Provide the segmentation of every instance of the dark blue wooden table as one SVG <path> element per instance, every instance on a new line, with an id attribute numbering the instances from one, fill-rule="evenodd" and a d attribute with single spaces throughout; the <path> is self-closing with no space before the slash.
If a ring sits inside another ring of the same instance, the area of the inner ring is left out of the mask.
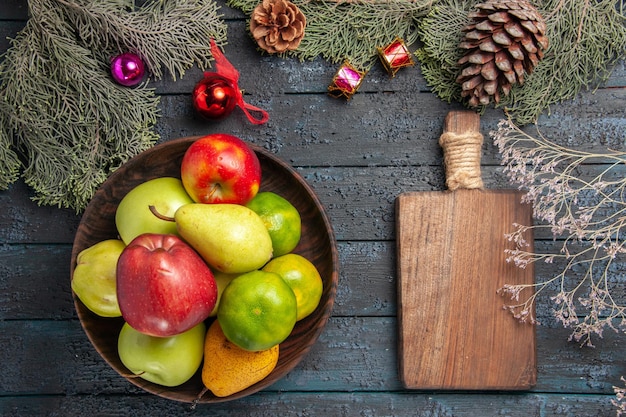
<path id="1" fill-rule="evenodd" d="M 251 125 L 240 111 L 219 123 L 200 122 L 191 107 L 190 92 L 202 73 L 195 69 L 176 82 L 166 80 L 153 83 L 161 97 L 161 117 L 156 128 L 162 140 L 221 131 L 235 134 L 270 151 L 296 168 L 314 189 L 329 212 L 337 239 L 342 270 L 333 315 L 311 353 L 285 378 L 262 392 L 233 402 L 195 407 L 144 393 L 108 367 L 89 342 L 75 313 L 70 286 L 70 252 L 80 215 L 71 210 L 39 206 L 30 200 L 33 192 L 20 180 L 0 195 L 0 416 L 217 416 L 492 416 L 615 416 L 613 385 L 622 385 L 620 377 L 626 375 L 626 336 L 606 331 L 592 349 L 567 340 L 570 333 L 553 320 L 549 295 L 540 298 L 536 313 L 543 324 L 537 328 L 538 384 L 526 392 L 457 392 L 404 390 L 398 378 L 396 345 L 397 323 L 394 205 L 396 196 L 404 191 L 442 190 L 444 186 L 441 152 L 437 143 L 445 115 L 461 105 L 444 103 L 430 92 L 417 67 L 401 71 L 393 80 L 378 66 L 372 69 L 361 88 L 349 103 L 329 97 L 325 91 L 338 67 L 321 60 L 303 63 L 260 55 L 247 34 L 245 16 L 224 6 L 229 33 L 225 54 L 242 74 L 240 81 L 249 101 L 269 111 L 271 119 L 265 126 Z M 626 149 L 626 70 L 622 61 L 604 87 L 553 107 L 539 122 L 546 135 L 565 144 L 601 151 L 608 146 Z M 0 51 L 6 51 L 11 38 L 23 27 L 27 18 L 27 0 L 3 0 L 0 5 Z M 509 188 L 493 144 L 487 139 L 483 148 L 483 175 L 487 188 Z M 503 116 L 501 111 L 489 110 L 481 118 L 485 138 Z M 558 244 L 546 236 L 538 236 L 536 243 L 538 250 L 556 250 Z M 626 264 L 621 261 L 615 271 L 619 291 L 626 287 Z M 557 273 L 553 266 L 542 264 L 537 266 L 536 277 L 545 279 Z"/>

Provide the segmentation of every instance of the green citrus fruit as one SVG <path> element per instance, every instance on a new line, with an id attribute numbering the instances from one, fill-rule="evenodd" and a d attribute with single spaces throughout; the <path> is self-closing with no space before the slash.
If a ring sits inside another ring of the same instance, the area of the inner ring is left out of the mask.
<path id="1" fill-rule="evenodd" d="M 273 249 L 273 256 L 280 256 L 290 252 L 296 247 L 300 240 L 301 236 L 301 218 L 297 209 L 287 200 L 281 196 L 272 192 L 267 191 L 258 193 L 246 206 L 257 213 L 261 218 L 265 224 L 269 232 L 272 241 Z"/>
<path id="2" fill-rule="evenodd" d="M 278 274 L 256 270 L 238 276 L 231 281 L 222 293 L 217 315 L 223 331 L 228 340 L 243 349 L 251 351 L 260 351 L 268 349 L 284 341 L 292 331 L 297 319 L 297 301 L 294 293 L 288 284 Z"/>
<path id="3" fill-rule="evenodd" d="M 285 282 L 290 286 L 296 297 L 297 303 L 297 321 L 311 314 L 317 307 L 320 301 L 323 290 L 323 282 L 318 270 L 309 260 L 298 254 L 290 253 L 288 254 L 274 258 L 263 267 L 263 271 L 276 273 L 282 277 Z"/>

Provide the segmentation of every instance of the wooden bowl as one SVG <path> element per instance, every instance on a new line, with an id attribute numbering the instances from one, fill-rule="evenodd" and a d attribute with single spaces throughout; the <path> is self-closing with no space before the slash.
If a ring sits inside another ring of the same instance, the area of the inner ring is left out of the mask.
<path id="1" fill-rule="evenodd" d="M 304 357 L 318 338 L 331 314 L 338 282 L 338 256 L 332 226 L 319 200 L 310 187 L 294 169 L 258 146 L 250 145 L 259 158 L 262 169 L 261 191 L 274 191 L 288 200 L 299 210 L 302 220 L 302 239 L 294 251 L 309 259 L 318 269 L 323 280 L 324 288 L 320 304 L 312 314 L 298 322 L 291 334 L 280 346 L 280 354 L 277 366 L 269 376 L 249 388 L 227 397 L 214 397 L 210 391 L 198 398 L 203 389 L 200 369 L 188 382 L 173 388 L 161 386 L 136 377 L 122 364 L 117 352 L 118 335 L 123 323 L 123 318 L 105 318 L 97 316 L 87 309 L 74 293 L 74 303 L 83 328 L 94 347 L 109 365 L 133 384 L 151 393 L 177 401 L 207 403 L 227 401 L 247 396 L 271 385 L 291 371 Z M 164 176 L 180 177 L 180 165 L 185 151 L 199 136 L 172 140 L 158 145 L 133 158 L 114 172 L 97 191 L 84 212 L 74 240 L 71 261 L 72 275 L 76 264 L 76 257 L 82 250 L 105 239 L 118 238 L 115 223 L 115 212 L 119 202 L 132 188 L 145 181 Z"/>

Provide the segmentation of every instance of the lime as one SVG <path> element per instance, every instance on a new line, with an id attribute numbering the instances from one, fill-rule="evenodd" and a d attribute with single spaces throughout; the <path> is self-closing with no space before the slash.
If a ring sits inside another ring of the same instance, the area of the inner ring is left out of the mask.
<path id="1" fill-rule="evenodd" d="M 285 282 L 290 286 L 296 296 L 297 304 L 297 321 L 311 314 L 317 307 L 320 301 L 323 290 L 323 282 L 318 270 L 309 260 L 298 254 L 290 253 L 288 254 L 274 258 L 263 267 L 263 271 L 276 273 L 282 277 Z"/>
<path id="2" fill-rule="evenodd" d="M 301 234 L 301 218 L 298 211 L 288 200 L 273 192 L 266 191 L 258 193 L 246 206 L 258 214 L 265 224 L 268 230 L 272 241 L 273 249 L 273 256 L 280 256 L 289 253 L 296 247 L 300 240 Z"/>
<path id="3" fill-rule="evenodd" d="M 279 274 L 256 270 L 238 276 L 231 281 L 222 293 L 217 315 L 223 331 L 228 340 L 243 349 L 251 351 L 260 351 L 268 349 L 284 341 L 292 331 L 297 319 L 297 302 L 294 293 L 286 282 Z"/>

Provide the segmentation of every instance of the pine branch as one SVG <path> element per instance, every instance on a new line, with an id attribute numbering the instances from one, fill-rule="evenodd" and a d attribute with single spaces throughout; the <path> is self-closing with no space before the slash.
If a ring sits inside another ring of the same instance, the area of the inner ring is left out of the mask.
<path id="1" fill-rule="evenodd" d="M 13 144 L 11 130 L 0 129 L 0 190 L 8 189 L 9 185 L 16 181 L 19 177 L 22 164 L 17 153 L 13 149 Z M 10 126 L 10 116 L 13 111 L 13 107 L 7 99 L 7 94 L 5 89 L 0 86 L 0 126 Z M 0 74 L 2 74 L 2 63 L 0 63 Z"/>
<path id="2" fill-rule="evenodd" d="M 468 23 L 469 19 L 467 15 L 476 2 L 470 1 L 449 0 L 443 4 L 435 6 L 425 18 L 421 20 L 418 26 L 418 34 L 423 46 L 416 51 L 416 56 L 420 62 L 422 74 L 434 93 L 446 102 L 461 101 L 461 87 L 454 81 L 458 75 L 459 69 L 457 62 L 463 54 L 458 47 L 462 37 L 461 29 Z"/>
<path id="3" fill-rule="evenodd" d="M 527 80 L 523 86 L 515 88 L 511 97 L 501 104 L 511 109 L 517 122 L 523 124 L 535 122 L 542 111 L 559 102 L 575 98 L 583 90 L 593 88 L 607 80 L 614 65 L 626 56 L 626 15 L 618 11 L 615 0 L 603 0 L 590 2 L 590 0 L 548 0 L 541 5 L 548 27 L 548 34 L 551 44 L 543 60 Z"/>
<path id="4" fill-rule="evenodd" d="M 623 8 L 614 0 L 543 0 L 535 3 L 546 19 L 551 44 L 543 59 L 526 79 L 524 85 L 514 85 L 510 95 L 501 101 L 498 107 L 507 108 L 517 123 L 524 124 L 535 122 L 541 113 L 552 105 L 575 97 L 583 90 L 606 81 L 614 64 L 626 56 L 626 19 Z M 434 92 L 447 101 L 460 101 L 460 87 L 455 81 L 459 69 L 456 62 L 461 56 L 457 46 L 461 36 L 461 30 L 468 22 L 467 14 L 478 1 L 444 0 L 419 24 L 419 36 L 425 45 L 416 53 L 422 65 L 422 73 Z"/>
<path id="5" fill-rule="evenodd" d="M 16 39 L 0 68 L 3 79 L 5 99 L 11 112 L 3 112 L 3 117 L 15 136 L 18 147 L 24 154 L 25 162 L 23 173 L 26 183 L 36 191 L 35 200 L 42 204 L 80 209 L 86 205 L 98 185 L 103 182 L 111 171 L 135 154 L 150 147 L 158 137 L 149 130 L 156 123 L 158 99 L 152 90 L 142 88 L 130 89 L 117 86 L 108 76 L 107 65 L 94 58 L 90 51 L 76 44 L 71 37 L 72 27 L 57 20 L 58 9 L 46 8 L 40 10 L 33 8 L 34 16 Z"/>
<path id="6" fill-rule="evenodd" d="M 403 38 L 408 46 L 418 40 L 415 28 L 418 19 L 426 14 L 432 5 L 433 0 L 408 0 L 377 2 L 345 2 L 309 1 L 293 1 L 307 17 L 305 36 L 297 50 L 283 55 L 296 57 L 301 60 L 311 60 L 319 56 L 333 63 L 338 63 L 348 59 L 353 65 L 361 70 L 369 70 L 377 60 L 377 47 L 382 47 L 388 44 L 397 36 Z M 229 0 L 229 6 L 239 9 L 249 15 L 257 4 L 258 0 Z"/>
<path id="7" fill-rule="evenodd" d="M 194 64 L 205 65 L 210 57 L 210 38 L 223 39 L 226 27 L 217 16 L 215 2 L 198 0 L 150 0 L 136 11 L 131 1 L 117 0 L 29 0 L 30 19 L 12 42 L 0 66 L 0 188 L 6 189 L 21 174 L 35 193 L 34 200 L 41 204 L 72 208 L 79 211 L 84 208 L 99 185 L 121 164 L 154 144 L 159 137 L 153 130 L 159 111 L 159 100 L 154 91 L 145 84 L 135 88 L 122 87 L 112 80 L 109 70 L 109 57 L 129 49 L 137 52 L 148 61 L 153 75 L 162 76 L 162 66 L 175 78 Z"/>
<path id="8" fill-rule="evenodd" d="M 209 68 L 211 55 L 209 40 L 213 37 L 218 45 L 225 43 L 227 28 L 219 13 L 219 7 L 215 1 L 195 0 L 181 0 L 171 1 L 151 0 L 145 3 L 141 8 L 120 13 L 113 13 L 109 1 L 79 0 L 48 0 L 51 7 L 63 6 L 67 18 L 77 30 L 77 36 L 86 48 L 95 51 L 102 50 L 119 53 L 128 51 L 140 54 L 145 64 L 155 78 L 162 78 L 163 74 L 162 67 L 165 67 L 174 80 L 178 77 L 182 77 L 187 69 L 196 64 L 202 69 Z"/>

